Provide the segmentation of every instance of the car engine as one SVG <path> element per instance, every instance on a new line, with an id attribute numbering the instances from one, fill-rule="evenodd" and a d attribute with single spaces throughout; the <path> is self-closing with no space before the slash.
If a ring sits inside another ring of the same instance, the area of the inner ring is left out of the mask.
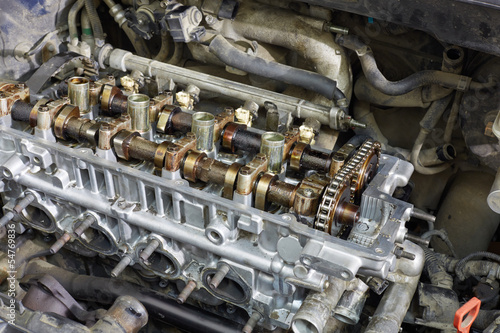
<path id="1" fill-rule="evenodd" d="M 500 7 L 493 0 L 403 0 L 399 1 L 303 0 L 102 0 L 2 0 L 0 10 L 0 182 L 2 213 L 0 220 L 0 332 L 195 332 L 214 333 L 287 332 L 302 333 L 365 332 L 369 333 L 498 332 L 500 328 L 500 171 L 500 92 Z"/>

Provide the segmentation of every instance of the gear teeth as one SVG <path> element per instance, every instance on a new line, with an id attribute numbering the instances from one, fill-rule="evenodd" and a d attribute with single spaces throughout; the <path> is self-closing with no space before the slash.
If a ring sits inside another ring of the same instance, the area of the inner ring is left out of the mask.
<path id="1" fill-rule="evenodd" d="M 360 171 L 364 163 L 375 154 L 377 157 L 377 167 L 378 169 L 381 149 L 380 143 L 372 140 L 366 140 L 361 146 L 353 157 L 336 173 L 331 182 L 326 189 L 318 209 L 317 215 L 314 224 L 314 228 L 323 231 L 328 232 L 333 221 L 334 217 L 336 204 L 341 197 L 342 192 L 345 190 L 345 186 L 348 186 L 350 193 L 350 201 L 353 202 L 355 194 L 356 182 Z"/>

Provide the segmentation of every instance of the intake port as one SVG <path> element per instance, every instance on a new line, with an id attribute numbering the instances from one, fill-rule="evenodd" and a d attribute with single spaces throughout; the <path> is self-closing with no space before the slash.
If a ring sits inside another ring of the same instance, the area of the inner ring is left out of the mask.
<path id="1" fill-rule="evenodd" d="M 79 239 L 79 240 L 83 245 L 92 250 L 101 253 L 109 254 L 114 252 L 115 248 L 114 243 L 111 239 L 106 233 L 101 230 L 97 229 L 93 227 L 88 227 L 82 234 Z M 77 225 L 74 227 L 76 228 L 79 226 Z"/>
<path id="2" fill-rule="evenodd" d="M 217 272 L 217 269 L 207 269 L 203 275 L 203 279 L 205 287 L 211 293 L 215 296 L 221 299 L 231 303 L 240 304 L 247 302 L 249 298 L 250 293 L 250 289 L 234 271 L 230 270 L 227 274 L 221 281 L 215 289 L 211 282 Z"/>
<path id="3" fill-rule="evenodd" d="M 32 226 L 37 229 L 42 229 L 46 231 L 52 231 L 54 228 L 54 222 L 52 217 L 50 213 L 46 212 L 43 208 L 32 205 L 30 205 L 21 211 L 21 214 L 25 221 Z"/>
<path id="4" fill-rule="evenodd" d="M 159 252 L 155 251 L 149 258 L 146 264 L 147 267 L 154 271 L 159 272 L 163 274 L 169 275 L 173 275 L 176 270 L 176 266 L 173 260 L 164 254 Z"/>

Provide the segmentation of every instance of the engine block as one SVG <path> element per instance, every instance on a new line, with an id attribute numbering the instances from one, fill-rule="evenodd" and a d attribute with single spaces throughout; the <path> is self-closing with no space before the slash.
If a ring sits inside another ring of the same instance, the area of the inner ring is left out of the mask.
<path id="1" fill-rule="evenodd" d="M 157 277 L 173 285 L 178 303 L 196 301 L 212 305 L 227 303 L 243 309 L 264 328 L 290 327 L 294 318 L 309 302 L 305 302 L 307 295 L 321 294 L 338 281 L 356 281 L 364 285 L 372 279 L 379 281 L 392 280 L 399 261 L 415 261 L 416 266 L 421 265 L 420 250 L 407 241 L 405 223 L 413 213 L 413 206 L 392 196 L 396 188 L 405 186 L 413 171 L 412 165 L 395 157 L 373 152 L 370 158 L 357 161 L 364 169 L 346 170 L 360 154 L 363 146 L 350 145 L 333 177 L 327 172 L 301 173 L 305 155 L 313 147 L 297 142 L 299 132 L 271 133 L 272 137 L 283 139 L 277 155 L 271 140 L 267 151 L 261 147 L 261 153 L 234 154 L 224 148 L 229 134 L 242 133 L 257 136 L 262 143 L 270 133 L 246 132 L 231 121 L 233 113 L 227 109 L 215 118 L 202 112 L 194 113 L 167 105 L 162 107 L 156 121 L 145 120 L 141 138 L 137 123 L 144 114 L 130 109 L 131 100 L 128 96 L 128 115 L 117 118 L 96 114 L 89 117 L 82 113 L 66 99 L 61 102 L 45 100 L 28 108 L 30 116 L 36 115 L 36 127 L 32 128 L 20 121 L 19 108 L 11 106 L 12 114 L 5 115 L 0 130 L 0 168 L 4 216 L 13 218 L 18 233 L 23 233 L 29 227 L 59 239 L 50 249 L 54 254 L 63 247 L 84 256 L 109 257 L 117 263 L 110 276 L 118 278 L 129 265 L 146 277 Z M 153 129 L 172 125 L 174 115 L 192 118 L 191 129 L 175 137 L 153 133 Z M 104 87 L 100 109 L 104 110 L 121 98 L 115 87 L 109 85 Z M 283 188 L 289 199 L 278 196 L 280 202 L 291 201 L 290 205 L 273 202 L 273 186 Z M 318 150 L 315 154 L 330 163 L 335 160 L 332 154 Z M 218 176 L 213 164 L 226 171 L 221 181 L 211 181 Z M 365 184 L 356 189 L 355 177 L 366 177 Z M 206 118 L 212 121 L 211 134 L 207 136 L 207 127 L 203 122 Z M 359 313 L 350 314 L 345 320 L 356 321 Z M 341 176 L 342 190 L 332 185 Z M 279 165 L 273 173 L 270 166 L 275 159 Z M 104 93 L 115 89 L 114 100 Z M 297 173 L 286 172 L 286 168 L 299 169 Z M 75 97 L 70 98 L 76 104 L 81 102 Z M 285 163 L 288 150 L 290 164 Z M 355 277 L 364 276 L 364 283 Z"/>

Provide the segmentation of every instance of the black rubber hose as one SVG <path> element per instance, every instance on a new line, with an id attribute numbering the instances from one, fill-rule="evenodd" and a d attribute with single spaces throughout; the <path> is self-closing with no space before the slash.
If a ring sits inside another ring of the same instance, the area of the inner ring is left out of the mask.
<path id="1" fill-rule="evenodd" d="M 446 271 L 446 270 L 434 253 L 428 248 L 422 245 L 425 255 L 425 268 L 427 272 L 432 284 L 436 286 L 441 286 L 443 285 L 449 287 L 450 290 L 453 285 L 453 278 Z"/>
<path id="2" fill-rule="evenodd" d="M 436 84 L 447 88 L 461 90 L 473 89 L 475 90 L 494 86 L 496 82 L 489 82 L 485 83 L 473 82 L 471 78 L 466 76 L 435 70 L 426 70 L 415 73 L 399 81 L 388 81 L 385 77 L 379 70 L 375 59 L 373 53 L 369 47 L 365 44 L 356 36 L 339 36 L 336 39 L 337 43 L 347 48 L 356 52 L 360 60 L 363 71 L 368 81 L 376 88 L 380 91 L 388 95 L 395 96 L 405 94 L 419 87 L 427 85 Z"/>
<path id="3" fill-rule="evenodd" d="M 490 252 L 482 251 L 478 252 L 476 252 L 468 255 L 463 258 L 456 264 L 455 268 L 455 272 L 458 278 L 463 281 L 466 277 L 463 271 L 465 264 L 471 260 L 485 258 L 493 260 L 499 263 L 500 263 L 500 255 L 495 254 Z"/>
<path id="4" fill-rule="evenodd" d="M 201 309 L 186 304 L 180 305 L 174 300 L 159 292 L 123 280 L 76 274 L 50 264 L 41 260 L 34 260 L 29 262 L 24 271 L 24 276 L 48 274 L 54 277 L 75 299 L 106 304 L 112 304 L 118 296 L 128 295 L 138 299 L 146 308 L 149 315 L 159 320 L 180 328 L 189 332 L 220 333 L 241 333 L 241 326 L 216 315 L 211 314 Z"/>
<path id="5" fill-rule="evenodd" d="M 100 19 L 98 15 L 97 10 L 94 3 L 94 0 L 85 0 L 85 6 L 92 28 L 93 33 L 96 40 L 104 41 L 104 33 Z"/>
<path id="6" fill-rule="evenodd" d="M 222 36 L 218 35 L 211 42 L 209 46 L 209 51 L 225 64 L 244 71 L 250 73 L 291 84 L 313 91 L 322 95 L 329 99 L 341 98 L 345 98 L 344 94 L 338 89 L 334 80 L 313 72 L 295 68 L 275 62 L 268 61 L 258 57 L 247 54 L 234 47 Z"/>
<path id="7" fill-rule="evenodd" d="M 420 127 L 426 130 L 430 131 L 435 128 L 441 117 L 445 111 L 451 100 L 453 96 L 449 95 L 439 100 L 433 102 L 428 109 L 426 113 L 420 122 Z"/>

